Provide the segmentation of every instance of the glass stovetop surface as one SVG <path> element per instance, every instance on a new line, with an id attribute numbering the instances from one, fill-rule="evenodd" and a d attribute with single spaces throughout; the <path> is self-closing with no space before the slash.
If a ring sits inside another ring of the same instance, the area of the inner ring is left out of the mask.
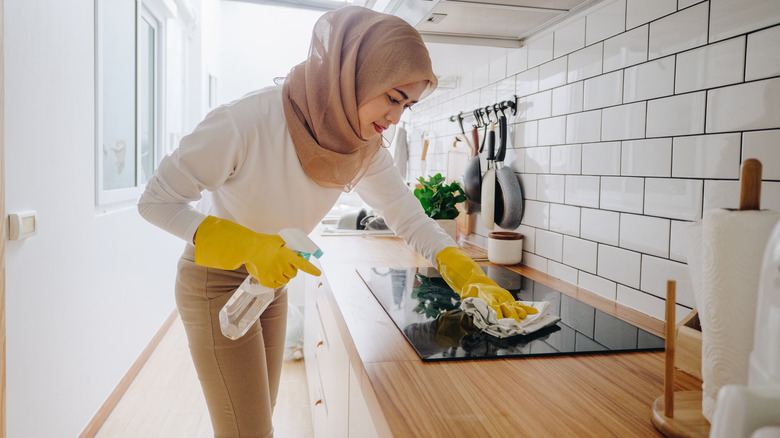
<path id="1" fill-rule="evenodd" d="M 490 278 L 513 294 L 518 300 L 551 302 L 550 314 L 562 317 L 558 323 L 528 335 L 501 339 L 482 333 L 460 309 L 460 299 L 433 268 L 389 268 L 385 267 L 357 268 L 358 273 L 387 313 L 423 361 L 463 360 L 646 351 L 664 349 L 664 340 L 657 336 L 553 289 L 503 267 L 491 266 L 482 268 Z"/>

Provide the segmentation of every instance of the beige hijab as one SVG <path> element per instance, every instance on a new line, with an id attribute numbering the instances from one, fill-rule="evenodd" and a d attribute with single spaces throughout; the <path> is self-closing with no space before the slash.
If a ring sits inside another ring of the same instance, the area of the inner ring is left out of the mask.
<path id="1" fill-rule="evenodd" d="M 290 134 L 305 173 L 321 186 L 350 191 L 364 174 L 372 158 L 381 146 L 381 137 L 377 135 L 368 140 L 360 137 L 358 106 L 396 86 L 427 80 L 429 84 L 422 96 L 430 94 L 437 84 L 428 52 L 418 32 L 402 19 L 356 6 L 348 6 L 324 14 L 314 26 L 309 56 L 307 60 L 293 68 L 284 83 L 284 111 Z"/>

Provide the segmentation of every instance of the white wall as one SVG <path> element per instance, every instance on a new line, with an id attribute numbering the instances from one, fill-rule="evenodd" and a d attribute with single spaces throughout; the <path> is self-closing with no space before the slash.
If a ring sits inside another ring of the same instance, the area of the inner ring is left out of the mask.
<path id="1" fill-rule="evenodd" d="M 510 120 L 511 145 L 506 160 L 520 177 L 526 199 L 524 220 L 518 230 L 525 235 L 525 264 L 663 320 L 666 279 L 677 279 L 678 305 L 690 309 L 694 304 L 685 257 L 686 223 L 700 219 L 705 209 L 738 207 L 739 166 L 745 158 L 758 158 L 763 162 L 762 208 L 780 211 L 780 51 L 780 2 L 752 0 L 675 1 L 614 0 L 603 2 L 551 30 L 531 37 L 524 48 L 492 52 L 488 63 L 463 64 L 460 89 L 439 91 L 413 108 L 411 121 L 411 177 L 418 176 L 423 132 L 431 138 L 435 156 L 428 155 L 428 169 L 445 171 L 446 155 L 442 152 L 460 128 L 448 117 L 518 96 L 520 112 Z M 487 230 L 479 225 L 474 241 L 483 245 Z"/>
<path id="2" fill-rule="evenodd" d="M 97 208 L 95 202 L 94 3 L 75 0 L 43 1 L 6 1 L 5 6 L 5 77 L 6 211 L 33 210 L 38 211 L 38 234 L 25 240 L 7 242 L 7 367 L 8 437 L 77 437 L 174 309 L 173 287 L 176 261 L 184 243 L 140 219 L 133 201 Z M 192 96 L 187 103 L 171 102 L 167 116 L 176 121 L 175 129 L 185 131 L 192 128 L 191 120 L 201 120 L 200 96 Z M 173 40 L 188 47 L 195 69 L 184 74 L 200 81 L 199 33 Z"/>
<path id="3" fill-rule="evenodd" d="M 285 77 L 292 67 L 305 60 L 307 56 L 314 23 L 324 12 L 238 2 L 222 2 L 220 6 L 221 24 L 219 57 L 218 88 L 218 104 L 232 101 L 251 91 L 273 85 L 274 77 Z"/>

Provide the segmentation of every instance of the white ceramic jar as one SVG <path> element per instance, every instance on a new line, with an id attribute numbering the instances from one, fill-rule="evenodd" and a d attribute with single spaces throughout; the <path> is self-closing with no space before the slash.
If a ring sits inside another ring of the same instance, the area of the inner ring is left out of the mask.
<path id="1" fill-rule="evenodd" d="M 511 265 L 520 263 L 522 261 L 523 239 L 523 235 L 519 233 L 506 231 L 489 232 L 488 239 L 488 258 L 490 262 L 503 265 Z"/>

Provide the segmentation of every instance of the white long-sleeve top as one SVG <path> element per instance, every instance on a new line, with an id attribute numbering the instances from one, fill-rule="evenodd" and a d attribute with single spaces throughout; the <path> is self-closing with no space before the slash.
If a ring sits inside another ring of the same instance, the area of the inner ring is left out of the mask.
<path id="1" fill-rule="evenodd" d="M 176 150 L 162 160 L 155 175 L 149 181 L 138 203 L 139 213 L 149 222 L 191 243 L 199 224 L 209 215 L 227 219 L 263 234 L 278 234 L 283 228 L 296 227 L 309 234 L 334 205 L 342 191 L 320 187 L 303 172 L 288 130 L 282 104 L 282 86 L 276 86 L 256 91 L 233 103 L 216 108 L 188 135 L 184 137 Z M 457 244 L 425 213 L 420 203 L 405 184 L 388 151 L 381 147 L 373 158 L 369 168 L 355 188 L 360 197 L 381 216 L 392 230 L 436 267 L 435 255 L 443 249 Z"/>

